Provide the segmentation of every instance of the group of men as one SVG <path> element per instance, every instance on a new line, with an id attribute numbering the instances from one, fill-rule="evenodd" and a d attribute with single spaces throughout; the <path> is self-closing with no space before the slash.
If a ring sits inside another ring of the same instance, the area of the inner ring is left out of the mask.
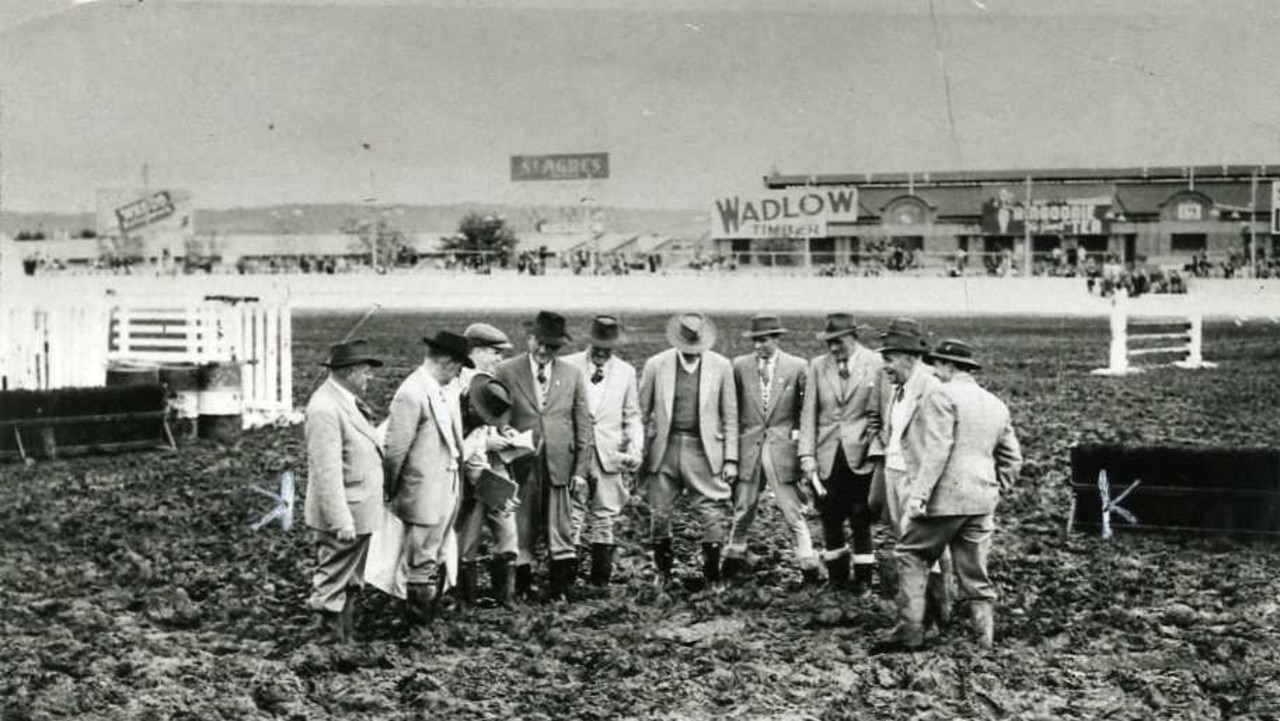
<path id="1" fill-rule="evenodd" d="M 385 498 L 403 524 L 407 614 L 414 623 L 428 621 L 440 593 L 447 539 L 457 533 L 460 597 L 470 604 L 486 599 L 505 605 L 535 596 L 533 561 L 543 546 L 549 563 L 544 596 L 562 599 L 579 575 L 579 547 L 589 548 L 591 585 L 606 588 L 612 578 L 616 523 L 634 490 L 643 490 L 650 512 L 650 538 L 657 583 L 671 583 L 676 559 L 671 526 L 677 502 L 688 503 L 701 527 L 701 573 L 710 588 L 748 572 L 747 540 L 763 494 L 771 492 L 792 536 L 802 583 L 829 586 L 869 595 L 877 565 L 871 527 L 884 517 L 896 541 L 898 623 L 878 645 L 883 650 L 921 648 L 926 623 L 946 624 L 952 604 L 946 579 L 954 574 L 979 644 L 991 646 L 994 590 L 986 568 L 999 492 L 1015 481 L 1022 457 L 1006 405 L 976 383 L 972 373 L 981 367 L 971 346 L 956 339 L 931 345 L 915 319 L 897 318 L 878 337 L 874 349 L 863 341 L 853 315 L 832 312 L 818 336 L 828 351 L 808 362 L 779 347 L 788 332 L 776 315 L 756 315 L 743 333 L 753 352 L 731 360 L 714 352 L 718 328 L 704 313 L 677 313 L 666 325 L 669 348 L 646 360 L 640 373 L 616 353 L 628 340 L 619 318 L 602 314 L 592 319 L 584 351 L 561 357 L 571 340 L 563 315 L 544 311 L 525 326 L 525 353 L 503 360 L 513 344 L 497 327 L 477 322 L 460 334 L 442 330 L 427 338 L 424 362 L 401 384 L 391 402 L 383 442 L 362 399 L 371 368 L 381 366 L 360 341 L 334 345 L 326 362 L 331 374 L 307 406 L 306 431 L 310 471 L 305 517 L 316 536 L 317 566 L 309 606 L 321 613 L 326 633 L 339 640 L 351 637 L 356 592 Z M 491 532 L 488 597 L 479 594 L 477 551 L 485 528 Z M 819 510 L 825 549 L 819 560 L 804 512 L 810 496 Z M 526 453 L 511 453 L 523 436 Z"/>

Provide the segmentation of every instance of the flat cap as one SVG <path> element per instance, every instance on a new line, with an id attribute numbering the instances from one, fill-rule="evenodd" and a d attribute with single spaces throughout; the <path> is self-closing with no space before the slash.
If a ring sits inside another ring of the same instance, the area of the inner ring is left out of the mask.
<path id="1" fill-rule="evenodd" d="M 464 335 L 472 347 L 489 347 L 506 350 L 513 347 L 507 335 L 497 328 L 487 323 L 474 323 L 465 328 Z"/>

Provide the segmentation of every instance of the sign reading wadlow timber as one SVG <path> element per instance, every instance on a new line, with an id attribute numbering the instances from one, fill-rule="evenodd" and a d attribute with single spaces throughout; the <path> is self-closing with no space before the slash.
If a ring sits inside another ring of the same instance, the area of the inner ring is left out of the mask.
<path id="1" fill-rule="evenodd" d="M 518 155 L 511 157 L 511 178 L 513 182 L 532 181 L 551 181 L 601 179 L 609 179 L 609 160 L 608 153 L 574 153 L 576 154 Z"/>
<path id="2" fill-rule="evenodd" d="M 857 188 L 850 186 L 812 187 L 771 190 L 728 196 L 716 200 L 711 215 L 711 236 L 715 238 L 789 238 L 824 237 L 828 235 L 828 224 L 834 222 L 854 222 L 857 218 Z"/>

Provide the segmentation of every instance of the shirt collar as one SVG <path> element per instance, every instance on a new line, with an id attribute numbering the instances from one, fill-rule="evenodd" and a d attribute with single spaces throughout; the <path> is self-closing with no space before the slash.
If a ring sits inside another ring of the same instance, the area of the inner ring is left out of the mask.
<path id="1" fill-rule="evenodd" d="M 539 363 L 531 352 L 528 356 L 529 357 L 530 367 L 536 381 L 537 372 L 539 367 Z M 552 357 L 546 364 L 547 371 L 550 372 L 554 367 L 556 358 Z"/>
<path id="2" fill-rule="evenodd" d="M 699 368 L 703 356 L 699 353 L 692 362 L 686 361 L 684 354 L 677 352 L 676 355 L 678 361 L 686 372 L 692 373 Z"/>

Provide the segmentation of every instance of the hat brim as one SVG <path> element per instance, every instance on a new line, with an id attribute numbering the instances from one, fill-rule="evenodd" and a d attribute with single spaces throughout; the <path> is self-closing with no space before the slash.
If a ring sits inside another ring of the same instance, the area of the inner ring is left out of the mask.
<path id="1" fill-rule="evenodd" d="M 559 337 L 544 334 L 538 331 L 535 321 L 524 321 L 523 326 L 526 332 L 535 336 L 538 341 L 542 343 L 564 346 L 572 342 L 572 338 L 566 331 Z"/>
<path id="2" fill-rule="evenodd" d="M 751 339 L 775 336 L 780 336 L 790 334 L 789 330 L 785 328 L 778 328 L 776 329 L 761 331 L 746 331 L 741 334 L 742 337 Z"/>
<path id="3" fill-rule="evenodd" d="M 510 405 L 503 413 L 495 415 L 488 409 L 475 402 L 477 395 L 483 392 L 483 387 L 496 380 L 491 373 L 479 372 L 472 379 L 468 388 L 469 405 L 485 424 L 497 427 L 509 425 L 513 409 Z"/>
<path id="4" fill-rule="evenodd" d="M 587 337 L 587 343 L 593 347 L 605 349 L 615 349 L 624 346 L 629 341 L 623 333 L 617 339 L 599 339 L 592 337 Z"/>
<path id="5" fill-rule="evenodd" d="M 475 367 L 474 361 L 467 355 L 458 356 L 451 352 L 451 350 L 443 347 L 429 338 L 423 338 L 423 342 L 429 347 L 442 352 L 452 359 L 458 362 L 464 367 L 474 369 Z"/>
<path id="6" fill-rule="evenodd" d="M 816 336 L 819 341 L 825 342 L 849 335 L 857 336 L 858 330 L 856 327 L 835 331 L 818 333 Z"/>
<path id="7" fill-rule="evenodd" d="M 925 359 L 931 363 L 940 360 L 951 363 L 959 368 L 974 370 L 978 370 L 982 368 L 981 364 L 970 358 L 933 353 L 925 353 Z"/>
<path id="8" fill-rule="evenodd" d="M 319 365 L 332 369 L 345 368 L 360 365 L 368 365 L 375 368 L 384 366 L 384 361 L 373 357 L 361 356 L 362 357 L 348 358 L 336 363 L 328 361 L 321 361 Z"/>
<path id="9" fill-rule="evenodd" d="M 487 342 L 479 342 L 474 344 L 474 347 L 478 347 L 491 348 L 499 350 L 509 350 L 514 348 L 513 344 L 507 341 L 500 342 L 491 343 Z"/>
<path id="10" fill-rule="evenodd" d="M 886 345 L 876 349 L 877 353 L 888 353 L 892 352 L 924 356 L 930 354 L 927 348 L 901 346 L 899 345 Z"/>
<path id="11" fill-rule="evenodd" d="M 695 344 L 690 343 L 680 337 L 679 332 L 680 314 L 669 318 L 666 330 L 666 337 L 670 345 L 682 353 L 696 354 L 704 352 L 714 347 L 718 335 L 715 323 L 707 316 L 703 316 L 704 324 L 703 340 Z"/>

